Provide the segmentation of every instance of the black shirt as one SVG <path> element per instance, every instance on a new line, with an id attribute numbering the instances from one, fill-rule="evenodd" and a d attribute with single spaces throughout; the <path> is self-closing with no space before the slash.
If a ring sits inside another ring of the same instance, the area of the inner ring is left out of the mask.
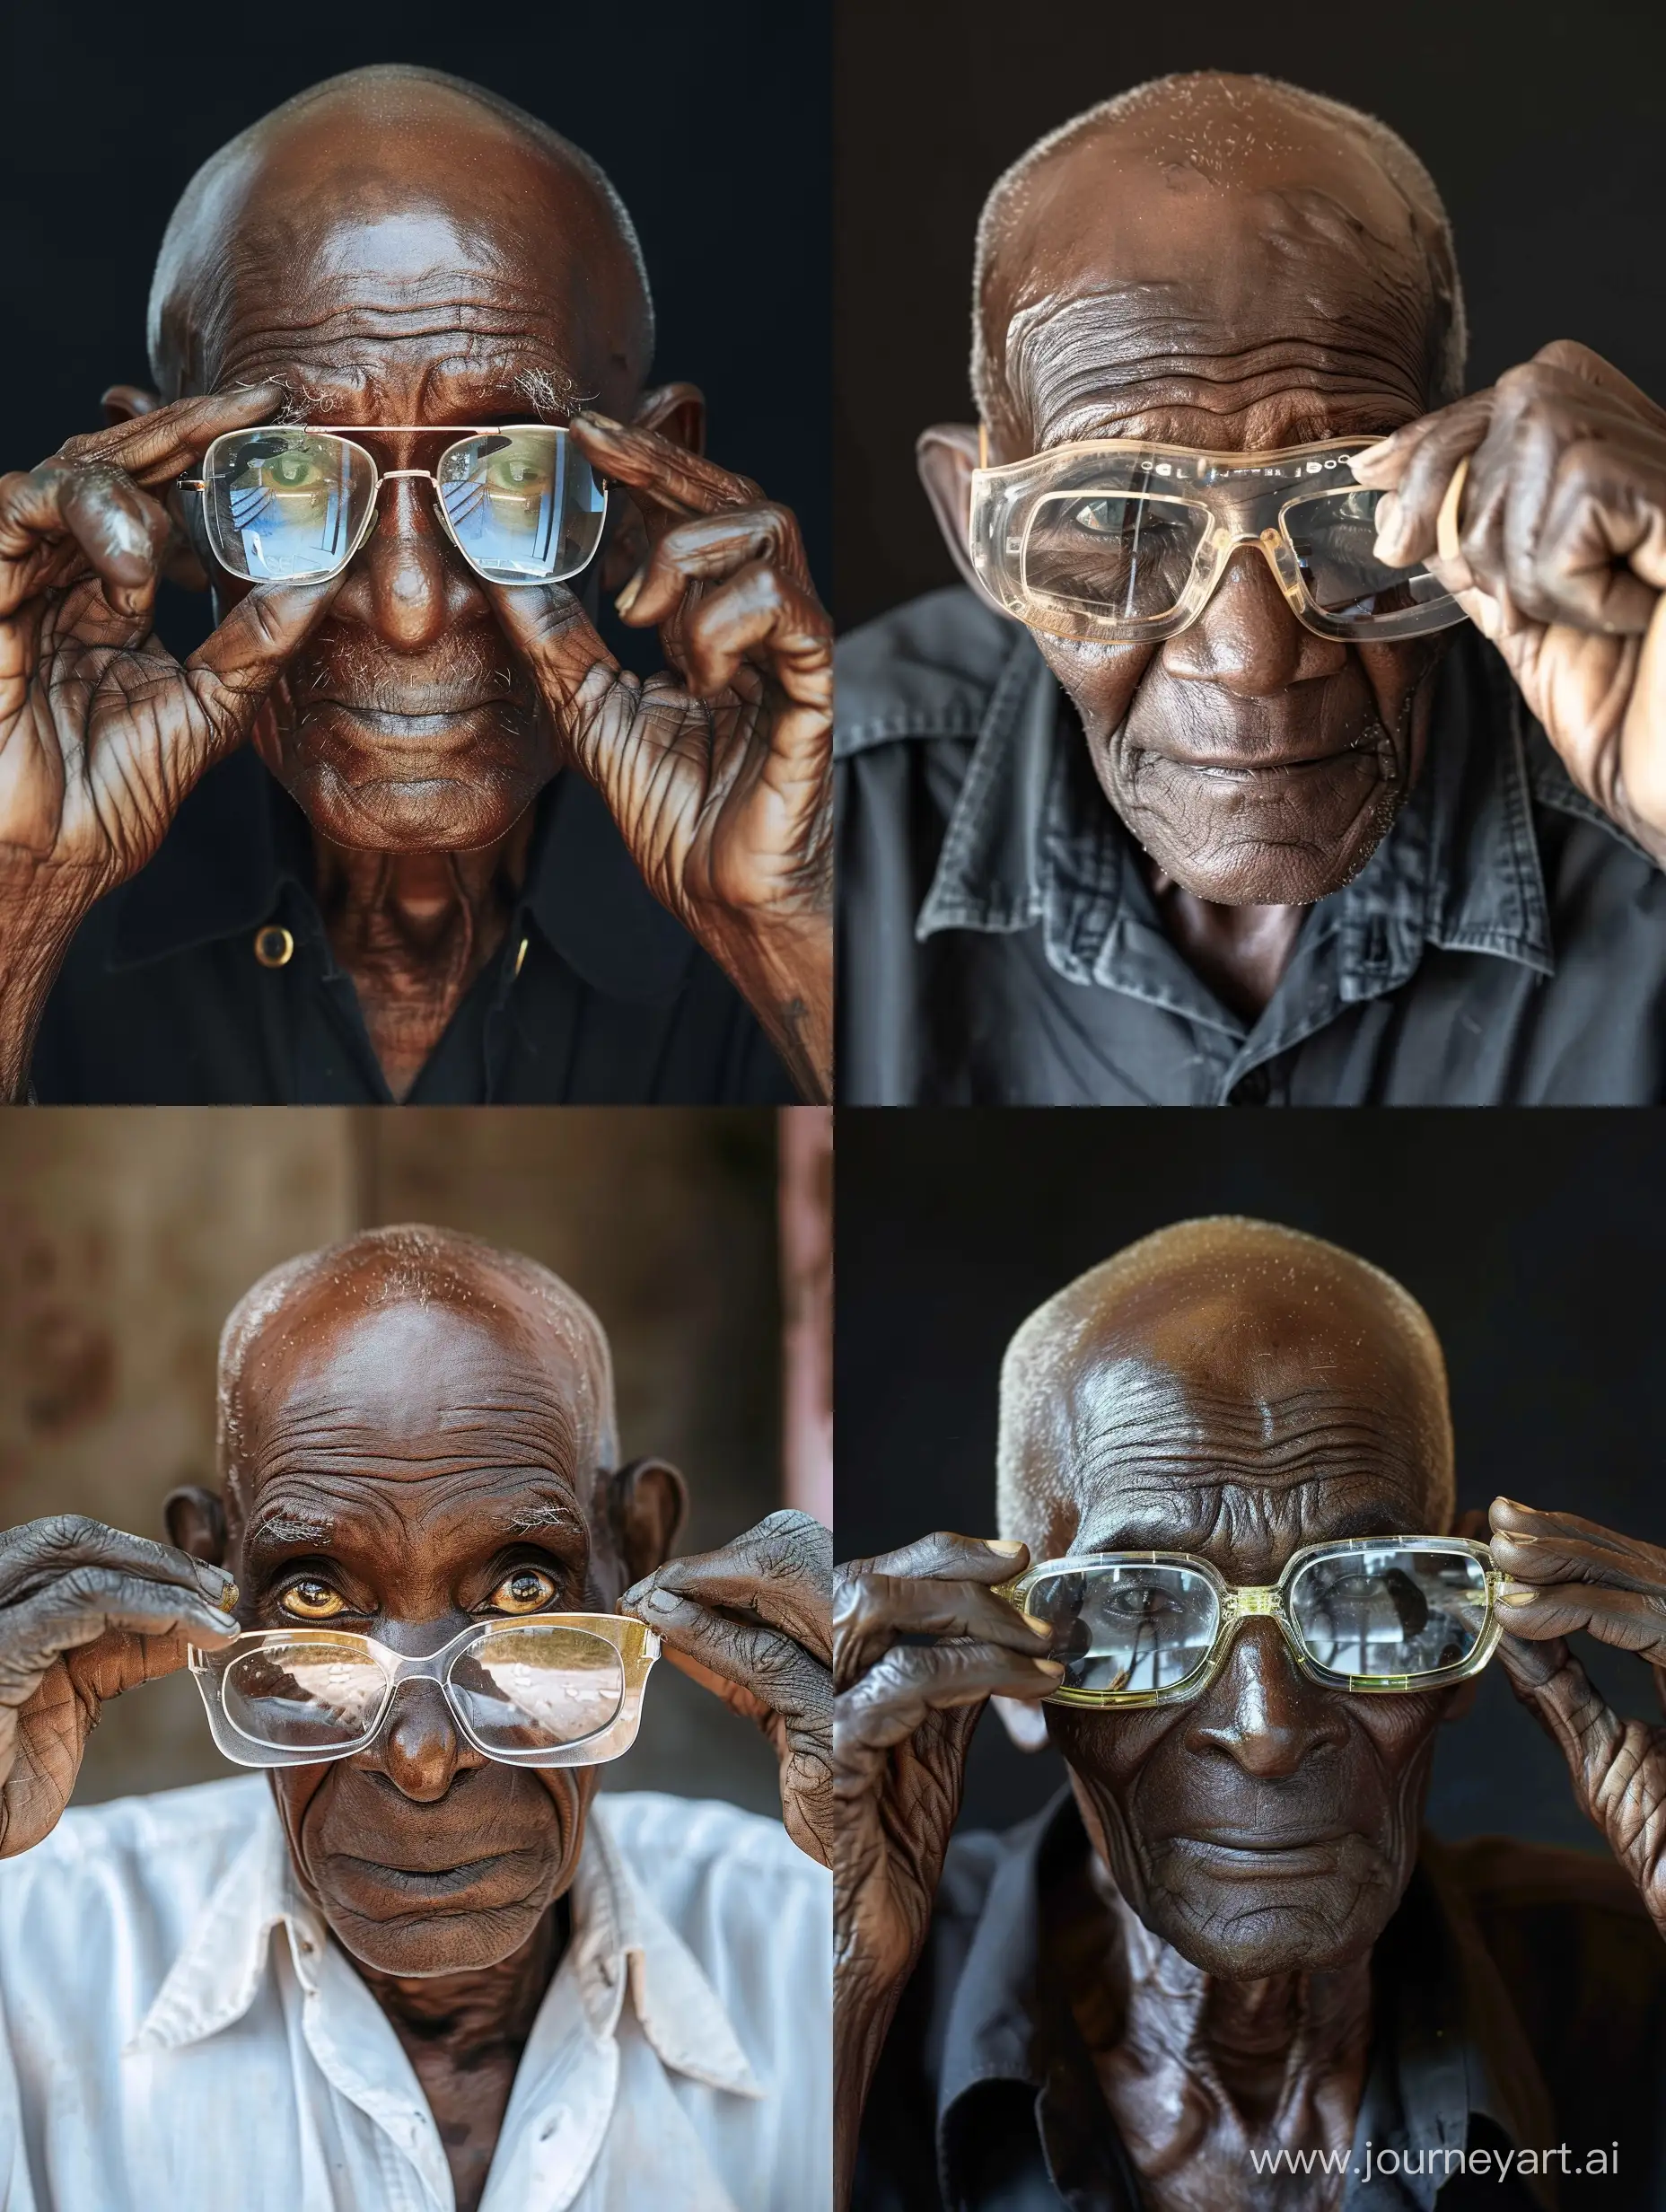
<path id="1" fill-rule="evenodd" d="M 1308 910 L 1289 966 L 1260 1017 L 1246 1021 L 1222 1005 L 1164 934 L 1138 849 L 1094 780 L 1078 717 L 1027 633 L 958 588 L 925 597 L 855 632 L 841 645 L 837 672 L 839 991 L 838 1097 L 850 1103 L 1211 1104 L 1646 1103 L 1666 1099 L 1666 876 L 1573 785 L 1491 647 L 1468 624 L 1456 633 L 1439 680 L 1425 768 L 1397 821 L 1357 880 Z"/>
<path id="2" fill-rule="evenodd" d="M 305 818 L 247 748 L 216 767 L 188 797 L 153 862 L 92 911 L 76 935 L 43 1017 L 31 1070 L 34 1094 L 42 1103 L 391 1103 L 372 1046 L 352 979 L 335 961 L 312 890 L 312 852 Z M 576 775 L 562 774 L 541 796 L 525 879 L 502 952 L 486 964 L 408 1093 L 408 1103 L 790 1103 L 797 1094 L 745 1003 L 714 962 L 647 891 L 601 799 Z"/>
<path id="3" fill-rule="evenodd" d="M 1373 2032 L 1343 2212 L 1659 2212 L 1666 2204 L 1666 1948 L 1628 1878 L 1612 1859 L 1485 1838 L 1451 1847 L 1425 1835 L 1411 1884 L 1372 1953 Z M 899 2007 L 864 2115 L 852 2212 L 1137 2212 L 1145 2200 L 1081 2037 L 1042 1957 L 1041 1897 L 1089 1844 L 1068 1790 L 1040 1816 L 1004 1834 L 974 1833 L 952 1840 L 925 1951 Z M 1455 2153 L 1489 2150 L 1490 2169 L 1465 2173 Z M 1538 2172 L 1513 2159 L 1499 2177 L 1497 2154 L 1532 2150 Z M 1582 2172 L 1600 2152 L 1613 2172 Z"/>

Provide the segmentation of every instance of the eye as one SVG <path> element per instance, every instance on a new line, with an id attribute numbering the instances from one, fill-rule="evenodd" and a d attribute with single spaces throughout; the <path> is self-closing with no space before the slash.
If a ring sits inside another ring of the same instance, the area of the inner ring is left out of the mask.
<path id="1" fill-rule="evenodd" d="M 292 1618 L 311 1621 L 320 1621 L 333 1618 L 346 1610 L 346 1601 L 328 1584 L 314 1577 L 306 1577 L 292 1584 L 281 1593 L 279 1608 Z"/>
<path id="2" fill-rule="evenodd" d="M 488 465 L 488 480 L 495 488 L 521 493 L 541 492 L 547 485 L 547 472 L 542 463 L 530 460 L 511 451 L 495 456 Z"/>
<path id="3" fill-rule="evenodd" d="M 542 1570 L 523 1565 L 513 1570 L 495 1588 L 487 1602 L 491 1608 L 502 1613 L 521 1614 L 535 1612 L 548 1608 L 556 1594 L 556 1584 L 553 1577 Z"/>

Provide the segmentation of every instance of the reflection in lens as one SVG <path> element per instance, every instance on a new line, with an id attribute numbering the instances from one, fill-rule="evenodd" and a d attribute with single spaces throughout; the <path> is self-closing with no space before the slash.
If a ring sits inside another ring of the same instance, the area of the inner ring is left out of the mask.
<path id="1" fill-rule="evenodd" d="M 1369 623 L 1400 614 L 1446 597 L 1444 587 L 1425 569 L 1395 569 L 1378 560 L 1374 553 L 1376 509 L 1382 493 L 1359 486 L 1296 502 L 1285 510 L 1285 522 L 1309 598 L 1319 610 L 1335 619 Z"/>
<path id="2" fill-rule="evenodd" d="M 1387 1543 L 1323 1555 L 1303 1566 L 1293 1581 L 1286 1598 L 1289 1615 L 1311 1659 L 1332 1672 L 1354 1677 L 1402 1677 L 1434 1672 L 1463 1663 L 1473 1653 L 1487 1618 L 1486 1569 L 1474 1555 L 1461 1550 L 1420 1550 Z"/>
<path id="3" fill-rule="evenodd" d="M 221 1681 L 223 1709 L 239 1733 L 262 1747 L 294 1751 L 337 1750 L 368 1738 L 373 1731 L 386 1697 L 387 1680 L 380 1665 L 358 1638 L 283 1641 L 281 1637 L 234 1656 Z"/>
<path id="4" fill-rule="evenodd" d="M 366 456 L 342 438 L 302 428 L 267 428 L 222 436 L 206 456 L 206 513 L 210 542 L 217 559 L 232 574 L 251 581 L 319 578 L 335 573 L 348 558 L 374 494 L 373 470 Z"/>
<path id="5" fill-rule="evenodd" d="M 1065 1665 L 1061 1687 L 1129 1695 L 1175 1690 L 1203 1667 L 1213 1647 L 1219 1622 L 1219 1605 L 1214 1587 L 1204 1575 L 1182 1565 L 1109 1561 L 1047 1576 L 1033 1585 L 1024 1601 L 1027 1611 L 1054 1629 L 1053 1655 Z"/>
<path id="6" fill-rule="evenodd" d="M 614 1646 L 591 1631 L 539 1625 L 489 1628 L 451 1664 L 447 1687 L 461 1716 L 481 1747 L 500 1755 L 532 1752 L 580 1743 L 611 1725 L 622 1707 L 625 1691 L 624 1665 Z"/>
<path id="7" fill-rule="evenodd" d="M 440 497 L 459 546 L 477 569 L 492 581 L 511 584 L 557 580 L 574 575 L 592 559 L 599 543 L 605 505 L 605 496 L 588 461 L 561 430 L 535 428 L 492 434 L 462 442 L 445 452 L 436 470 Z"/>
<path id="8" fill-rule="evenodd" d="M 1127 620 L 1154 620 L 1171 612 L 1183 596 L 1209 522 L 1206 513 L 1179 502 L 1133 494 L 1105 494 L 1078 491 L 1048 496 L 1039 502 L 1023 546 L 1022 583 L 1029 592 Z"/>

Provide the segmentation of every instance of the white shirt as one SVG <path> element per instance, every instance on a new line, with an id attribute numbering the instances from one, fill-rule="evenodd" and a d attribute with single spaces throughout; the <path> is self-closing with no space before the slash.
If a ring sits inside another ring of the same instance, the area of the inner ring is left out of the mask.
<path id="1" fill-rule="evenodd" d="M 417 2079 L 386 2016 L 295 1882 L 267 1783 L 259 1775 L 69 1812 L 40 1846 L 0 1865 L 0 2200 L 13 2212 L 454 2212 L 443 2147 Z M 830 1879 L 772 1822 L 719 1803 L 606 1792 L 594 1799 L 571 1898 L 572 1937 L 524 2049 L 481 2205 L 488 2212 L 818 2212 L 830 2204 Z"/>

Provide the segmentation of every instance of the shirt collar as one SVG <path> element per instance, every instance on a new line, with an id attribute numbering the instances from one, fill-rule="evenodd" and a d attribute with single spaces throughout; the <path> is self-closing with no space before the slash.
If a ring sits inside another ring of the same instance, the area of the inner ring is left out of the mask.
<path id="1" fill-rule="evenodd" d="M 571 1976 L 592 2033 L 599 2042 L 613 2040 L 627 1992 L 643 2033 L 665 2067 L 715 2088 L 754 2099 L 764 2094 L 725 2011 L 698 1962 L 627 1865 L 609 1834 L 604 1797 L 592 1804 L 569 1899 L 572 1933 L 557 1979 Z M 260 1801 L 253 1830 L 205 1903 L 128 2048 L 135 2051 L 174 2050 L 202 2041 L 238 2023 L 252 2007 L 270 1968 L 272 1933 L 284 1929 L 299 1985 L 309 1995 L 320 1989 L 329 1937 L 321 1915 L 299 1890 L 281 1823 L 268 1798 Z"/>
<path id="2" fill-rule="evenodd" d="M 1026 630 L 1018 630 L 986 708 L 915 931 L 920 940 L 948 928 L 1001 933 L 1042 926 L 1044 952 L 1055 971 L 1077 983 L 1103 985 L 1234 1028 L 1168 945 L 1134 843 L 1093 778 L 1075 713 Z M 1524 714 L 1501 661 L 1467 629 L 1447 654 L 1439 680 L 1424 773 L 1396 823 L 1356 880 L 1311 910 L 1298 958 L 1328 964 L 1327 1006 L 1377 996 L 1410 977 L 1426 944 L 1514 960 L 1543 975 L 1555 972 L 1549 916 L 1534 826 Z M 1296 975 L 1290 992 L 1312 994 L 1312 977 Z"/>
<path id="3" fill-rule="evenodd" d="M 1471 2114 L 1487 2118 L 1518 2147 L 1549 2147 L 1556 2138 L 1548 2096 L 1523 2026 L 1437 1840 L 1425 1834 L 1411 1883 L 1374 1952 L 1375 2056 L 1359 2120 L 1362 2135 L 1373 2131 L 1378 2148 L 1393 2139 L 1416 2150 L 1463 2144 Z M 1043 1813 L 1013 1832 L 986 1892 L 949 2007 L 939 2084 L 936 2141 L 944 2202 L 963 2203 L 959 2144 L 973 2099 L 995 2084 L 1033 2090 L 1045 2154 L 1057 2187 L 1074 2189 L 1073 2202 L 1114 2205 L 1084 2169 L 1093 2158 L 1123 2179 L 1122 2203 L 1137 2205 L 1140 2192 L 1061 2003 L 1041 1985 L 1041 1896 L 1050 1861 L 1090 1848 L 1073 1797 L 1067 1788 Z M 1554 2180 L 1521 2175 L 1545 2212 L 1555 2212 Z"/>
<path id="4" fill-rule="evenodd" d="M 312 858 L 303 815 L 250 749 L 244 747 L 212 770 L 186 799 L 154 857 L 120 892 L 110 959 L 118 971 L 254 930 L 276 914 L 288 889 L 311 914 Z M 583 981 L 609 998 L 662 1002 L 679 990 L 694 954 L 693 940 L 648 890 L 601 796 L 575 771 L 560 774 L 541 795 L 513 939 L 530 923 Z"/>

